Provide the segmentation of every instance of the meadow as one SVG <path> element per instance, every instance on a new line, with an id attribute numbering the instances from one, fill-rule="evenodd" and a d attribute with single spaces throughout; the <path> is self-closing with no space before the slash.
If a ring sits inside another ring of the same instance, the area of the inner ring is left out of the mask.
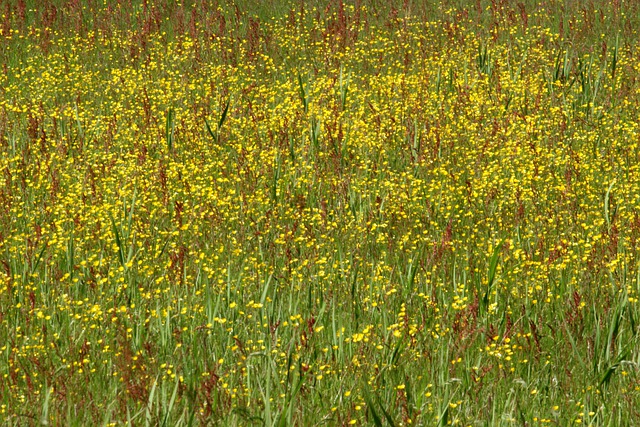
<path id="1" fill-rule="evenodd" d="M 437 2 L 197 0 L 0 1 L 0 425 L 101 426 L 241 426 L 577 425 L 612 426 L 640 424 L 640 34 L 640 3 L 633 1 L 486 0 Z"/>

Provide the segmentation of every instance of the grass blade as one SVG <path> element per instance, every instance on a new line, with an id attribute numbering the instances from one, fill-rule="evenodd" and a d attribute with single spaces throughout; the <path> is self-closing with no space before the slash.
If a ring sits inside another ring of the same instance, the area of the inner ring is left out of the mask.
<path id="1" fill-rule="evenodd" d="M 126 268 L 125 263 L 123 247 L 119 232 L 114 219 L 111 213 L 109 213 L 109 217 L 112 225 L 112 230 L 115 236 L 116 243 L 118 248 L 118 256 L 120 263 L 123 268 Z"/>
<path id="2" fill-rule="evenodd" d="M 380 417 L 377 413 L 375 409 L 374 405 L 370 397 L 368 392 L 365 390 L 364 396 L 363 396 L 369 412 L 373 420 L 374 425 L 377 427 L 382 427 L 382 421 Z"/>
<path id="3" fill-rule="evenodd" d="M 171 107 L 167 110 L 166 119 L 166 128 L 165 130 L 166 140 L 169 151 L 173 149 L 174 138 L 175 124 L 175 110 Z"/>
<path id="4" fill-rule="evenodd" d="M 217 136 L 212 130 L 207 119 L 205 118 L 204 118 L 206 129 L 214 141 L 215 142 L 217 142 Z"/>
<path id="5" fill-rule="evenodd" d="M 306 114 L 308 111 L 308 101 L 304 86 L 302 80 L 301 74 L 298 71 L 297 78 L 299 86 L 299 92 L 302 103 L 303 103 L 304 111 Z"/>
<path id="6" fill-rule="evenodd" d="M 226 103 L 221 116 L 218 123 L 218 132 L 219 132 L 227 117 L 228 112 L 230 104 L 231 99 L 229 96 Z"/>

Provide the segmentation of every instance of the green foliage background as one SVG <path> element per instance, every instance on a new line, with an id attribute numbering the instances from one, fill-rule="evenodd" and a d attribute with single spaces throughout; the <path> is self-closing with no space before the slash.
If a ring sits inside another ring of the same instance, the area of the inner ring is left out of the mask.
<path id="1" fill-rule="evenodd" d="M 630 1 L 354 2 L 70 2 L 0 2 L 0 419 L 4 425 L 446 425 L 633 424 L 640 403 L 638 323 L 640 202 L 638 2 Z"/>

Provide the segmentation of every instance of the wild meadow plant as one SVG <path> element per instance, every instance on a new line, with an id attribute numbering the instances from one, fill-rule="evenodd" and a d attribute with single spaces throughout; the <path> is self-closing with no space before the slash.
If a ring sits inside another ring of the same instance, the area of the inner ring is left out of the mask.
<path id="1" fill-rule="evenodd" d="M 632 425 L 640 421 L 640 309 L 640 133 L 640 5 L 631 1 L 477 1 L 411 2 L 211 1 L 1 1 L 0 8 L 0 415 L 1 425 L 378 425 Z"/>

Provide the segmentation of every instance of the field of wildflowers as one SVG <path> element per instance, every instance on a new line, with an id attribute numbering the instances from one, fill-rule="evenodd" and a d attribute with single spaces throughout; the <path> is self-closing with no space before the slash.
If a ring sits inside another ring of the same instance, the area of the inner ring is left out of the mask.
<path id="1" fill-rule="evenodd" d="M 494 0 L 426 2 L 334 1 L 109 1 L 1 0 L 0 7 L 0 425 L 42 425 L 376 425 L 631 425 L 640 420 L 640 34 L 640 3 L 633 1 Z"/>

